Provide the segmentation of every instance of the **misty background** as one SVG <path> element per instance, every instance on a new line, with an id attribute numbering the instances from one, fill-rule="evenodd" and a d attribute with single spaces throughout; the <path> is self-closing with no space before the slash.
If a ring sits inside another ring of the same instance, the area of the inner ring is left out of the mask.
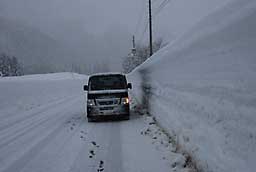
<path id="1" fill-rule="evenodd" d="M 122 71 L 122 60 L 130 53 L 132 46 L 132 36 L 135 35 L 136 39 L 136 44 L 147 46 L 148 42 L 147 22 L 148 18 L 148 0 L 142 0 L 72 0 L 0 0 L 0 53 L 4 53 L 10 56 L 15 56 L 24 65 L 24 74 L 70 71 L 89 74 L 97 72 L 114 71 Z M 174 40 L 206 16 L 231 0 L 195 0 L 191 1 L 185 0 L 152 0 L 153 14 L 153 38 L 157 39 L 161 38 L 165 44 Z M 166 1 L 168 4 L 162 9 L 161 4 Z"/>

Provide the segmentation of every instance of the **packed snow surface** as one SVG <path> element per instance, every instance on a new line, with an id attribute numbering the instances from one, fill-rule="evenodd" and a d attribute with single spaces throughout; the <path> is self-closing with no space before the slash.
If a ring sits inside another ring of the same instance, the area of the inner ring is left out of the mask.
<path id="1" fill-rule="evenodd" d="M 129 79 L 134 85 L 133 93 L 139 102 L 146 105 L 162 126 L 174 135 L 177 135 L 177 142 L 183 150 L 189 152 L 198 163 L 199 167 L 206 171 L 223 172 L 250 172 L 255 171 L 256 149 L 256 19 L 256 1 L 252 0 L 234 0 L 222 8 L 206 17 L 185 34 L 165 47 L 154 55 L 142 65 L 129 74 Z"/>
<path id="2" fill-rule="evenodd" d="M 87 76 L 70 73 L 57 73 L 59 74 L 35 75 L 0 79 L 0 172 L 100 172 L 141 172 L 172 171 L 185 172 L 189 170 L 185 165 L 185 157 L 181 154 L 174 152 L 175 147 L 161 129 L 152 121 L 152 117 L 139 115 L 135 108 L 136 104 L 132 103 L 131 118 L 129 121 L 123 121 L 91 123 L 87 122 L 85 111 L 86 94 L 83 90 L 83 85 L 87 83 Z"/>

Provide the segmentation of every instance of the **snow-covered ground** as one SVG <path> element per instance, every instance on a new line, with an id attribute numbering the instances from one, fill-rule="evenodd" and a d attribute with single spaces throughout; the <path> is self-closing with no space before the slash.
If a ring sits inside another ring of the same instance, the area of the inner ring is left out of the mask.
<path id="1" fill-rule="evenodd" d="M 256 1 L 252 0 L 234 0 L 221 9 L 206 17 L 192 29 L 181 37 L 165 47 L 136 69 L 128 76 L 134 87 L 133 92 L 139 102 L 148 105 L 150 111 L 161 125 L 173 135 L 177 135 L 176 143 L 178 143 L 181 150 L 186 151 L 196 160 L 200 168 L 206 171 L 223 172 L 250 172 L 255 171 L 256 149 L 256 19 Z"/>
<path id="2" fill-rule="evenodd" d="M 223 8 L 206 17 L 187 33 L 164 48 L 135 70 L 129 76 L 129 80 L 133 83 L 131 120 L 127 121 L 92 123 L 86 121 L 84 109 L 86 97 L 82 89 L 87 80 L 86 76 L 69 73 L 64 73 L 6 78 L 0 78 L 0 172 L 21 172 L 92 171 L 121 172 L 190 171 L 187 167 L 194 163 L 204 171 L 223 172 L 255 172 L 256 146 L 256 14 L 256 0 L 233 0 Z M 137 101 L 147 108 L 152 116 L 148 115 L 140 116 L 139 113 L 144 114 Z M 183 151 L 189 153 L 183 155 Z"/>
<path id="3" fill-rule="evenodd" d="M 136 104 L 132 103 L 131 120 L 127 121 L 88 123 L 85 114 L 84 108 L 86 97 L 82 89 L 87 80 L 87 76 L 69 73 L 57 73 L 59 74 L 36 75 L 7 78 L 0 78 L 0 172 L 83 172 L 97 172 L 101 171 L 110 172 L 132 172 L 181 171 L 185 172 L 189 170 L 186 160 L 186 156 L 175 152 L 176 148 L 175 145 L 162 129 L 157 126 L 152 117 L 138 115 Z"/>

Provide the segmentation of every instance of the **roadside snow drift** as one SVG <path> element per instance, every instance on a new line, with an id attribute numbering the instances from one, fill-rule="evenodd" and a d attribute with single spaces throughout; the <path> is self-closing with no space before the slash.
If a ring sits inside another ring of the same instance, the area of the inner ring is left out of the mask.
<path id="1" fill-rule="evenodd" d="M 206 171 L 225 172 L 250 172 L 255 171 L 256 149 L 256 19 L 256 1 L 250 0 L 236 0 L 205 18 L 192 29 L 181 37 L 168 45 L 159 52 L 154 55 L 142 65 L 129 74 L 129 78 L 134 86 L 133 93 L 140 103 L 147 104 L 149 109 L 164 128 L 168 129 L 170 133 L 177 135 L 177 141 L 182 149 L 189 152 L 198 162 L 199 166 Z M 148 102 L 144 101 L 150 98 Z"/>
<path id="2" fill-rule="evenodd" d="M 29 75 L 18 77 L 8 77 L 0 78 L 0 114 L 3 114 L 7 111 L 18 111 L 26 109 L 33 108 L 33 106 L 39 106 L 42 104 L 47 103 L 65 98 L 68 96 L 73 96 L 83 92 L 81 87 L 85 82 L 87 78 L 86 76 L 72 73 L 54 73 L 56 74 L 33 75 Z M 2 118 L 0 123 L 3 122 Z M 81 92 L 77 92 L 78 89 Z"/>

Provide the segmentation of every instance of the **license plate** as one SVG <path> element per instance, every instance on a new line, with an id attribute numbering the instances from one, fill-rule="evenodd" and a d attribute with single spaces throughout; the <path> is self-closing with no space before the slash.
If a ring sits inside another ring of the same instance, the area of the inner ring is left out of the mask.
<path id="1" fill-rule="evenodd" d="M 103 107 L 101 108 L 99 109 L 101 110 L 113 110 L 113 107 Z"/>

